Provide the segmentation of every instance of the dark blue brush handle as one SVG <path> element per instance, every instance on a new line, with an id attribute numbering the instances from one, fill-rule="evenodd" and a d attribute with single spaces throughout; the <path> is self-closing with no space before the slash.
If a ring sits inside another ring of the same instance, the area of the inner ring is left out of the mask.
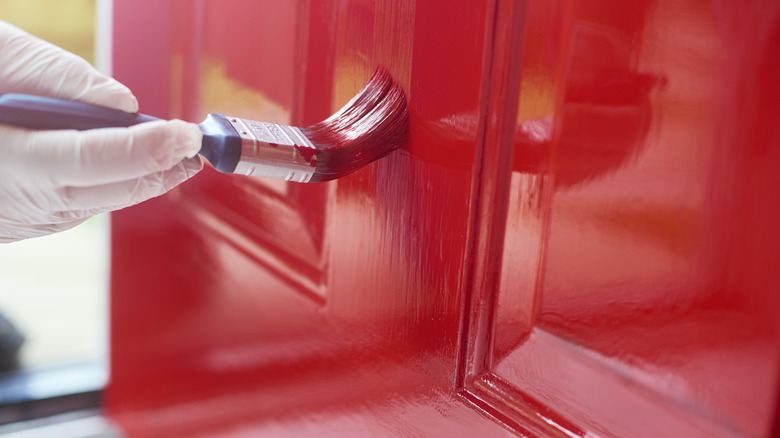
<path id="1" fill-rule="evenodd" d="M 12 93 L 0 94 L 0 123 L 35 129 L 70 129 L 83 130 L 113 127 L 127 127 L 142 123 L 154 121 L 162 119 L 143 114 L 131 113 L 106 107 L 46 97 Z M 199 125 L 203 134 L 203 141 L 200 152 L 218 171 L 230 173 L 234 171 L 240 158 L 241 148 L 241 138 L 224 116 L 219 114 L 209 114 L 205 121 Z"/>
<path id="2" fill-rule="evenodd" d="M 71 129 L 82 130 L 111 127 L 126 127 L 159 119 L 148 115 L 132 113 L 105 107 L 83 103 L 39 96 L 10 93 L 0 94 L 0 122 L 33 129 Z"/>

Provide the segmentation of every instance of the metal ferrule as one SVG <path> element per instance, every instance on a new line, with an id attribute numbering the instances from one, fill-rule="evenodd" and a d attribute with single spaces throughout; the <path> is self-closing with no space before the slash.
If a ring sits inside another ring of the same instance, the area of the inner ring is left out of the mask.
<path id="1" fill-rule="evenodd" d="M 227 116 L 228 120 L 240 135 L 242 142 L 241 156 L 234 173 L 273 178 L 305 183 L 309 181 L 314 174 L 316 163 L 316 150 L 311 142 L 297 127 L 267 123 Z"/>

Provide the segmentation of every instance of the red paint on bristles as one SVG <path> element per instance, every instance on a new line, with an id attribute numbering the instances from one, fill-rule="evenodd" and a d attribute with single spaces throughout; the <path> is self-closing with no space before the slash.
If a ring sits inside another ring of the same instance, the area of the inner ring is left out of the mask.
<path id="1" fill-rule="evenodd" d="M 326 120 L 308 127 L 300 129 L 316 147 L 315 170 L 310 182 L 320 182 L 338 178 L 353 172 L 400 147 L 406 138 L 408 119 L 405 97 L 401 88 L 393 80 L 387 70 L 378 68 L 361 91 L 344 107 Z"/>

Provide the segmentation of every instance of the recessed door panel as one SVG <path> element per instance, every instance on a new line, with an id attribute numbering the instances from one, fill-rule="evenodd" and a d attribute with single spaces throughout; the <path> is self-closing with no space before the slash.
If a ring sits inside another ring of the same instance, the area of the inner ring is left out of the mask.
<path id="1" fill-rule="evenodd" d="M 768 70 L 747 69 L 748 59 L 765 58 L 768 52 L 736 54 L 722 40 L 737 34 L 762 40 L 756 46 L 766 48 L 773 39 L 745 22 L 724 24 L 723 13 L 758 14 L 741 8 L 685 2 L 597 2 L 527 2 L 528 17 L 511 178 L 507 196 L 508 210 L 504 233 L 493 240 L 503 255 L 494 329 L 477 341 L 487 344 L 481 366 L 469 371 L 475 404 L 510 424 L 537 434 L 618 437 L 771 436 L 776 416 L 778 353 L 776 306 L 777 275 L 751 262 L 775 257 L 775 233 L 765 221 L 779 213 L 774 206 L 755 211 L 737 206 L 760 198 L 776 182 L 777 161 L 765 161 L 769 150 L 745 141 L 777 129 L 740 115 L 729 103 L 765 90 L 734 88 L 735 81 L 757 87 Z M 483 310 L 471 319 L 483 318 L 492 310 Z"/>

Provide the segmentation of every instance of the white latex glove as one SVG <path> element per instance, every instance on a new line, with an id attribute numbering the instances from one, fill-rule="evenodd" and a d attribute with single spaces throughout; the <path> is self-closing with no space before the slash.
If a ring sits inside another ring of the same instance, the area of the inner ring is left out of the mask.
<path id="1" fill-rule="evenodd" d="M 201 144 L 201 132 L 197 125 L 176 120 L 147 123 L 128 128 L 113 128 L 78 131 L 71 130 L 37 131 L 0 125 L 0 243 L 49 234 L 74 227 L 93 215 L 130 206 L 164 193 L 197 173 L 204 165 L 197 153 Z M 0 22 L 0 93 L 13 92 L 33 94 L 96 104 L 133 112 L 138 111 L 138 103 L 131 91 L 118 82 L 101 74 L 84 60 L 4 22 Z"/>

